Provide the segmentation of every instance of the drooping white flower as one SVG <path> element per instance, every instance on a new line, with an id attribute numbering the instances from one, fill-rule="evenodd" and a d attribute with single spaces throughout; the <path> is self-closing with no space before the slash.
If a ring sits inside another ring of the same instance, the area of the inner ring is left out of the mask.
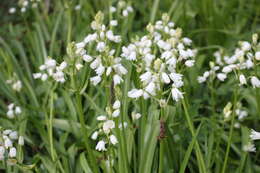
<path id="1" fill-rule="evenodd" d="M 259 140 L 260 138 L 260 132 L 258 132 L 252 129 L 251 132 L 250 136 L 251 140 Z"/>
<path id="2" fill-rule="evenodd" d="M 101 115 L 97 117 L 98 122 L 99 121 L 103 121 L 108 119 L 107 118 L 105 115 Z"/>
<path id="3" fill-rule="evenodd" d="M 123 80 L 120 76 L 116 74 L 116 75 L 113 76 L 113 81 L 115 86 L 121 83 Z"/>
<path id="4" fill-rule="evenodd" d="M 13 158 L 16 157 L 16 149 L 17 148 L 14 147 L 10 148 L 9 155 L 9 157 Z"/>
<path id="5" fill-rule="evenodd" d="M 227 77 L 228 76 L 224 73 L 219 73 L 218 72 L 217 77 L 220 81 L 224 81 Z"/>
<path id="6" fill-rule="evenodd" d="M 251 83 L 254 89 L 255 88 L 259 88 L 260 86 L 260 80 L 255 76 L 254 75 L 251 79 Z"/>
<path id="7" fill-rule="evenodd" d="M 4 146 L 0 146 L 0 155 L 4 155 L 5 153 L 5 147 Z"/>
<path id="8" fill-rule="evenodd" d="M 187 60 L 186 62 L 185 60 L 185 64 L 187 67 L 191 67 L 194 66 L 195 60 Z"/>
<path id="9" fill-rule="evenodd" d="M 92 141 L 93 140 L 96 140 L 98 136 L 98 132 L 96 130 L 91 136 Z"/>
<path id="10" fill-rule="evenodd" d="M 16 12 L 16 8 L 13 7 L 9 9 L 9 13 L 12 14 Z"/>
<path id="11" fill-rule="evenodd" d="M 118 100 L 116 100 L 113 105 L 113 109 L 119 109 L 121 105 L 120 101 Z"/>
<path id="12" fill-rule="evenodd" d="M 112 113 L 112 117 L 116 118 L 117 117 L 120 115 L 120 111 L 121 110 L 117 109 Z"/>
<path id="13" fill-rule="evenodd" d="M 256 60 L 260 60 L 260 51 L 257 51 L 255 54 L 255 58 Z"/>
<path id="14" fill-rule="evenodd" d="M 143 94 L 144 93 L 142 89 L 132 89 L 132 90 L 128 92 L 128 97 L 133 98 L 138 98 L 142 96 Z"/>
<path id="15" fill-rule="evenodd" d="M 95 76 L 90 78 L 91 83 L 95 86 L 99 83 L 100 83 L 101 79 L 101 77 L 99 76 Z"/>
<path id="16" fill-rule="evenodd" d="M 243 74 L 239 75 L 240 86 L 241 85 L 246 85 L 247 83 L 245 76 Z"/>
<path id="17" fill-rule="evenodd" d="M 180 90 L 179 92 L 179 89 L 174 87 L 174 89 L 173 87 L 171 91 L 173 100 L 177 101 L 177 102 L 181 99 L 183 98 L 183 94 Z"/>
<path id="18" fill-rule="evenodd" d="M 169 77 L 164 71 L 161 75 L 162 79 L 163 82 L 167 84 L 169 84 L 171 82 Z"/>
<path id="19" fill-rule="evenodd" d="M 256 148 L 254 144 L 251 142 L 247 142 L 249 143 L 243 146 L 243 151 L 248 152 L 256 152 Z"/>
<path id="20" fill-rule="evenodd" d="M 18 139 L 18 133 L 16 131 L 12 131 L 9 135 L 10 139 L 14 140 Z"/>
<path id="21" fill-rule="evenodd" d="M 98 142 L 95 149 L 98 151 L 106 151 L 105 144 L 106 143 L 102 140 Z"/>
<path id="22" fill-rule="evenodd" d="M 111 130 L 114 128 L 115 128 L 115 122 L 112 120 L 108 120 L 104 122 L 103 126 L 103 130 L 107 135 L 110 131 Z"/>
<path id="23" fill-rule="evenodd" d="M 110 142 L 114 145 L 118 143 L 118 141 L 115 135 L 110 135 L 109 140 L 110 138 Z"/>

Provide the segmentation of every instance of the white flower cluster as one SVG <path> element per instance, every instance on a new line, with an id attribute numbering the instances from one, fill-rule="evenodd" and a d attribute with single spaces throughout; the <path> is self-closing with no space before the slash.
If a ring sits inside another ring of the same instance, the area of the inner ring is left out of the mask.
<path id="1" fill-rule="evenodd" d="M 103 79 L 107 79 L 111 76 L 113 80 L 115 86 L 121 83 L 123 80 L 122 76 L 126 74 L 127 72 L 126 68 L 121 64 L 121 57 L 115 57 L 116 50 L 112 48 L 112 45 L 121 42 L 121 36 L 117 35 L 114 35 L 113 31 L 108 29 L 103 23 L 103 15 L 100 11 L 95 17 L 95 20 L 91 24 L 92 29 L 96 32 L 87 35 L 83 41 L 76 44 L 76 54 L 80 56 L 85 62 L 89 63 L 90 68 L 94 70 L 96 74 L 95 76 L 90 78 L 91 83 L 95 86 L 100 83 Z M 96 48 L 96 52 L 88 55 L 84 47 L 91 44 Z M 78 65 L 81 66 L 83 65 Z"/>
<path id="2" fill-rule="evenodd" d="M 42 71 L 38 73 L 34 73 L 33 76 L 34 79 L 42 79 L 40 80 L 45 81 L 49 78 L 47 77 L 51 77 L 57 82 L 64 83 L 65 81 L 65 75 L 63 71 L 67 67 L 67 63 L 64 61 L 59 65 L 58 66 L 56 60 L 51 58 L 47 58 L 45 61 L 45 63 L 39 67 L 39 70 Z"/>
<path id="3" fill-rule="evenodd" d="M 15 106 L 15 105 L 16 104 L 12 103 L 8 105 L 8 109 L 7 113 L 6 113 L 8 118 L 12 119 L 21 114 L 22 112 L 20 107 L 19 106 Z"/>
<path id="4" fill-rule="evenodd" d="M 132 13 L 133 12 L 133 8 L 130 4 L 129 6 L 125 1 L 120 0 L 117 4 L 117 8 L 113 6 L 110 6 L 110 12 L 113 13 L 118 11 L 123 17 L 126 17 L 130 14 L 128 13 Z"/>
<path id="5" fill-rule="evenodd" d="M 248 116 L 248 112 L 244 109 L 246 108 L 243 108 L 241 103 L 239 101 L 236 105 L 235 115 L 237 116 L 238 121 L 242 122 L 244 119 L 245 118 Z M 230 102 L 229 101 L 225 107 L 224 106 L 223 112 L 224 116 L 224 120 L 226 121 L 230 120 L 232 112 L 232 103 Z M 237 128 L 240 127 L 239 122 L 237 122 L 236 125 Z"/>
<path id="6" fill-rule="evenodd" d="M 18 6 L 16 9 L 16 7 L 12 7 L 9 9 L 9 13 L 12 14 L 14 14 L 16 12 L 17 8 L 19 8 L 22 13 L 26 12 L 29 7 L 32 6 L 30 7 L 35 8 L 37 7 L 39 2 L 41 2 L 41 0 L 29 0 L 31 1 L 27 0 L 21 0 L 18 2 Z"/>
<path id="7" fill-rule="evenodd" d="M 15 159 L 17 153 L 17 149 L 16 148 L 17 144 L 20 145 L 24 145 L 24 140 L 23 136 L 18 136 L 18 135 L 17 131 L 13 131 L 9 129 L 5 130 L 1 130 L 0 133 L 0 160 L 9 159 Z"/>
<path id="8" fill-rule="evenodd" d="M 6 83 L 11 85 L 12 89 L 15 91 L 20 92 L 22 88 L 22 83 L 19 79 L 15 79 L 17 78 L 16 75 L 11 79 L 7 80 Z"/>
<path id="9" fill-rule="evenodd" d="M 252 43 L 250 43 L 246 41 L 240 41 L 239 43 L 239 47 L 235 49 L 235 53 L 231 56 L 223 55 L 223 51 L 218 51 L 214 53 L 215 58 L 215 62 L 210 62 L 210 67 L 212 68 L 208 71 L 205 71 L 203 75 L 198 77 L 197 79 L 199 83 L 201 83 L 206 82 L 208 77 L 211 76 L 215 78 L 216 76 L 219 81 L 224 81 L 227 79 L 227 75 L 235 70 L 238 74 L 239 85 L 246 85 L 247 83 L 247 79 L 250 79 L 251 85 L 255 88 L 259 88 L 260 86 L 260 81 L 254 72 L 254 67 L 258 65 L 259 65 L 260 56 L 260 44 L 258 41 L 258 36 L 254 33 Z M 248 75 L 246 78 L 246 74 Z"/>
<path id="10" fill-rule="evenodd" d="M 112 109 L 108 108 L 107 107 L 107 112 L 108 116 L 104 115 L 101 115 L 97 117 L 97 120 L 101 122 L 99 125 L 100 128 L 92 134 L 91 139 L 96 140 L 99 138 L 99 141 L 96 146 L 96 150 L 101 151 L 106 151 L 106 149 L 105 145 L 108 144 L 116 145 L 118 142 L 117 138 L 116 137 L 112 132 L 112 130 L 116 127 L 115 122 L 113 119 L 118 117 L 120 114 L 120 108 L 121 104 L 119 100 L 116 100 L 112 106 Z"/>
<path id="11" fill-rule="evenodd" d="M 256 150 L 255 146 L 253 142 L 255 140 L 259 140 L 260 138 L 260 132 L 258 132 L 252 129 L 250 135 L 250 140 L 247 145 L 245 145 L 243 146 L 243 150 L 249 152 L 256 152 Z"/>
<path id="12" fill-rule="evenodd" d="M 141 82 L 141 88 L 137 89 L 133 89 L 127 93 L 130 98 L 138 98 L 142 96 L 146 99 L 152 96 L 161 99 L 165 93 L 164 93 L 163 89 L 165 85 L 171 86 L 171 91 L 173 99 L 177 101 L 183 98 L 183 94 L 180 90 L 184 83 L 183 80 L 183 76 L 180 72 L 185 66 L 189 67 L 193 66 L 195 61 L 194 58 L 196 54 L 196 50 L 190 48 L 192 41 L 186 37 L 182 37 L 182 30 L 179 28 L 174 29 L 174 23 L 169 21 L 169 16 L 163 13 L 162 20 L 157 21 L 154 26 L 150 24 L 147 26 L 148 34 L 136 40 L 132 43 L 127 46 L 122 47 L 122 52 L 121 56 L 133 62 L 136 67 L 139 74 L 139 78 Z"/>

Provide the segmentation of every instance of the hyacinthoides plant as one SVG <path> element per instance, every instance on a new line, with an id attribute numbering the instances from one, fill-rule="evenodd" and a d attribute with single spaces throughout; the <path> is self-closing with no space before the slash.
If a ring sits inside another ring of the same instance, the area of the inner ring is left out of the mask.
<path id="1" fill-rule="evenodd" d="M 260 82 L 259 78 L 258 69 L 260 57 L 260 53 L 259 51 L 260 45 L 257 34 L 253 34 L 251 43 L 246 41 L 240 41 L 237 47 L 234 52 L 231 56 L 226 55 L 223 50 L 218 51 L 214 53 L 215 58 L 215 62 L 210 62 L 210 69 L 197 78 L 198 82 L 201 83 L 207 82 L 207 79 L 210 78 L 211 87 L 214 88 L 218 87 L 224 82 L 228 81 L 232 82 L 233 88 L 233 99 L 232 103 L 229 102 L 225 107 L 223 111 L 225 121 L 231 120 L 229 135 L 225 156 L 224 163 L 222 168 L 222 172 L 225 172 L 233 136 L 234 127 L 240 128 L 240 123 L 235 123 L 235 116 L 238 116 L 238 120 L 242 121 L 247 115 L 247 112 L 241 110 L 241 104 L 240 102 L 243 98 L 243 92 L 246 87 L 251 88 L 255 91 L 255 97 L 257 105 L 257 113 L 260 114 L 259 103 L 259 94 Z M 247 152 L 255 152 L 255 147 L 251 140 L 260 139 L 256 136 L 258 136 L 258 132 L 252 130 L 250 137 L 252 139 L 243 144 L 243 150 Z M 215 110 L 213 107 L 213 113 Z M 218 80 L 215 82 L 213 81 Z"/>
<path id="2" fill-rule="evenodd" d="M 169 20 L 169 16 L 167 14 L 163 14 L 162 19 L 155 22 L 155 25 L 149 24 L 147 27 L 148 34 L 139 38 L 133 39 L 133 42 L 127 46 L 122 48 L 122 54 L 121 56 L 132 62 L 132 64 L 136 70 L 137 81 L 128 93 L 128 97 L 129 97 L 135 100 L 139 98 L 142 99 L 140 103 L 142 111 L 141 110 L 143 116 L 141 122 L 141 135 L 146 130 L 144 128 L 150 116 L 146 109 L 149 107 L 147 103 L 153 103 L 159 106 L 159 116 L 156 117 L 160 120 L 159 121 L 157 137 L 160 142 L 159 146 L 160 150 L 159 159 L 159 172 L 164 172 L 163 167 L 165 155 L 164 152 L 165 139 L 166 135 L 167 107 L 172 100 L 177 103 L 177 102 L 181 101 L 184 109 L 189 128 L 193 136 L 195 136 L 195 132 L 188 110 L 187 104 L 184 98 L 185 92 L 182 88 L 184 84 L 183 79 L 185 70 L 193 66 L 195 62 L 196 50 L 191 48 L 192 41 L 186 37 L 182 37 L 182 30 L 179 28 L 175 28 L 175 24 Z M 198 164 L 201 172 L 206 172 L 206 170 L 199 145 L 196 141 L 195 145 Z M 142 162 L 146 156 L 140 156 L 140 161 Z M 143 166 L 138 170 L 141 172 L 145 171 Z M 141 139 L 140 147 L 144 146 L 142 143 L 144 139 Z"/>

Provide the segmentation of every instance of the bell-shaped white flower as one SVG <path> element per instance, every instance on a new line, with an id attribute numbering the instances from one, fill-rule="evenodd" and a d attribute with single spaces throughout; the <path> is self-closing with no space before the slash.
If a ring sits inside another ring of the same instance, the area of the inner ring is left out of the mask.
<path id="1" fill-rule="evenodd" d="M 102 140 L 98 142 L 95 149 L 98 151 L 106 151 L 105 144 L 106 143 Z"/>
<path id="2" fill-rule="evenodd" d="M 258 132 L 252 129 L 251 132 L 250 136 L 251 140 L 259 140 L 260 138 L 260 132 Z"/>
<path id="3" fill-rule="evenodd" d="M 132 90 L 128 92 L 128 97 L 133 98 L 138 98 L 142 96 L 143 94 L 144 93 L 142 89 L 132 89 Z"/>
<path id="4" fill-rule="evenodd" d="M 110 138 L 110 142 L 114 145 L 118 143 L 118 141 L 115 135 L 110 135 L 109 140 Z"/>
<path id="5" fill-rule="evenodd" d="M 181 99 L 183 99 L 183 94 L 179 89 L 174 87 L 174 89 L 173 87 L 171 91 L 173 100 L 177 101 L 177 102 Z"/>

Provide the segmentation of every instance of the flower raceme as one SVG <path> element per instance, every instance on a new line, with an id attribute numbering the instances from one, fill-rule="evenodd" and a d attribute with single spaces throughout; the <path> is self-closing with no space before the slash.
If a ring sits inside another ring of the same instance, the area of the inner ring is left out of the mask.
<path id="1" fill-rule="evenodd" d="M 250 82 L 253 88 L 259 88 L 260 86 L 260 82 L 259 77 L 255 72 L 255 70 L 259 64 L 260 56 L 260 42 L 258 42 L 258 36 L 259 35 L 255 34 L 252 37 L 252 43 L 250 43 L 246 41 L 241 41 L 238 43 L 239 47 L 235 49 L 235 50 L 232 56 L 229 56 L 225 55 L 223 50 L 220 50 L 214 53 L 215 60 L 214 62 L 210 62 L 210 69 L 209 71 L 205 71 L 203 75 L 198 77 L 197 79 L 199 83 L 207 82 L 206 81 L 209 76 L 211 76 L 214 80 L 216 77 L 219 81 L 223 82 L 228 79 L 228 75 L 232 72 L 238 73 L 238 77 L 237 75 L 238 81 L 240 86 L 248 84 L 247 80 L 251 79 L 250 80 Z"/>
<path id="2" fill-rule="evenodd" d="M 122 46 L 122 52 L 121 56 L 127 60 L 131 61 L 137 69 L 137 71 L 141 84 L 138 88 L 134 88 L 128 92 L 128 97 L 133 98 L 137 98 L 142 97 L 146 99 L 151 97 L 155 97 L 159 99 L 163 98 L 165 94 L 163 90 L 164 86 L 171 86 L 171 91 L 173 100 L 178 101 L 183 98 L 183 94 L 180 89 L 183 85 L 183 74 L 180 73 L 180 69 L 187 67 L 192 67 L 195 62 L 194 58 L 196 54 L 196 50 L 190 48 L 192 41 L 186 37 L 182 37 L 182 30 L 179 28 L 174 28 L 174 23 L 169 21 L 169 17 L 166 13 L 162 16 L 162 20 L 157 21 L 154 25 L 150 24 L 147 26 L 148 34 L 136 39 L 132 43 L 127 46 Z"/>
<path id="3" fill-rule="evenodd" d="M 76 54 L 84 60 L 89 66 L 93 70 L 94 70 L 96 75 L 90 78 L 91 83 L 95 86 L 97 85 L 105 79 L 111 77 L 115 86 L 123 82 L 122 76 L 126 74 L 127 72 L 126 68 L 122 65 L 120 57 L 116 57 L 115 52 L 116 54 L 116 47 L 121 41 L 121 36 L 114 34 L 112 29 L 116 25 L 117 21 L 114 20 L 110 22 L 110 27 L 111 29 L 103 24 L 103 13 L 99 12 L 95 17 L 95 20 L 91 23 L 91 27 L 95 33 L 88 34 L 82 42 L 76 43 Z M 86 51 L 85 47 L 89 45 L 94 45 L 95 51 L 91 53 Z"/>

